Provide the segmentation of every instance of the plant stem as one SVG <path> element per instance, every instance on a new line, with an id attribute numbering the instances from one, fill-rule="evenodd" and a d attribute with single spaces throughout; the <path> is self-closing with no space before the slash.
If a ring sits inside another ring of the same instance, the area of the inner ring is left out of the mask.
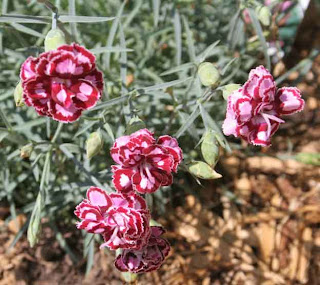
<path id="1" fill-rule="evenodd" d="M 56 29 L 57 28 L 57 24 L 58 14 L 56 13 L 52 13 L 52 29 Z"/>
<path id="2" fill-rule="evenodd" d="M 10 123 L 7 119 L 1 108 L 0 109 L 0 116 L 9 132 L 12 131 L 12 127 Z"/>
<path id="3" fill-rule="evenodd" d="M 40 3 L 43 3 L 46 7 L 54 13 L 57 14 L 58 12 L 58 8 L 49 1 L 47 0 L 36 0 Z"/>
<path id="4" fill-rule="evenodd" d="M 59 122 L 59 124 L 53 137 L 51 141 L 53 143 L 55 143 L 62 129 L 63 125 L 63 123 Z"/>

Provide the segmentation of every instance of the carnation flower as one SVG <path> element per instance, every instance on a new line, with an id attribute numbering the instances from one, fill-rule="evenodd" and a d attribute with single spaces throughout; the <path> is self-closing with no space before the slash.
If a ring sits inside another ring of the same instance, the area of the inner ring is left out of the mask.
<path id="1" fill-rule="evenodd" d="M 138 195 L 134 194 L 123 196 L 121 194 L 113 193 L 108 195 L 106 192 L 99 188 L 95 187 L 90 187 L 87 192 L 87 198 L 76 207 L 75 215 L 82 220 L 77 223 L 77 228 L 85 230 L 90 233 L 102 234 L 105 241 L 101 246 L 102 247 L 106 246 L 113 250 L 120 248 L 141 249 L 147 242 L 151 233 L 149 224 L 150 220 L 150 215 L 145 200 Z"/>
<path id="2" fill-rule="evenodd" d="M 260 66 L 255 69 L 251 70 L 248 81 L 240 88 L 232 93 L 228 98 L 228 102 L 226 118 L 223 124 L 223 131 L 225 135 L 233 135 L 236 137 L 241 137 L 249 143 L 256 145 L 266 146 L 270 145 L 271 136 L 276 132 L 280 124 L 285 122 L 280 117 L 283 115 L 289 115 L 303 110 L 304 106 L 304 101 L 301 97 L 299 89 L 292 87 L 285 87 L 277 89 L 273 78 L 269 71 L 262 66 Z"/>
<path id="3" fill-rule="evenodd" d="M 82 111 L 94 107 L 97 101 L 101 96 L 103 88 L 103 77 L 101 72 L 96 69 L 95 62 L 95 56 L 88 50 L 76 44 L 70 45 L 61 45 L 58 49 L 43 53 L 36 58 L 30 56 L 22 65 L 20 75 L 23 88 L 23 97 L 26 105 L 34 107 L 38 115 L 51 117 L 55 120 L 67 123 L 77 120 L 81 115 Z"/>
<path id="4" fill-rule="evenodd" d="M 118 165 L 112 165 L 113 177 L 113 182 L 117 191 L 127 193 L 134 190 L 140 193 L 150 193 L 155 192 L 161 186 L 167 186 L 172 184 L 172 172 L 176 172 L 178 166 L 182 159 L 182 152 L 178 144 L 177 140 L 167 135 L 159 137 L 157 142 L 152 133 L 146 129 L 142 129 L 128 136 L 123 136 L 117 139 L 111 149 L 111 155 L 113 159 Z"/>
<path id="5" fill-rule="evenodd" d="M 168 242 L 164 239 L 160 237 L 164 232 L 163 227 L 151 227 L 152 233 L 148 242 L 147 245 L 140 250 L 136 250 L 126 249 L 116 258 L 115 265 L 119 270 L 125 272 L 140 273 L 149 272 L 157 269 L 161 266 L 164 261 L 170 250 L 170 246 Z"/>

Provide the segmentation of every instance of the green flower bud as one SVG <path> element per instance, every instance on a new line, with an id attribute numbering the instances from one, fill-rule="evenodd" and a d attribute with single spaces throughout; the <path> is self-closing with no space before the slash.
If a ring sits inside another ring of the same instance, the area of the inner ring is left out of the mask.
<path id="1" fill-rule="evenodd" d="M 94 132 L 90 134 L 89 137 L 86 142 L 86 152 L 88 159 L 92 159 L 91 158 L 99 153 L 103 146 L 103 140 L 101 135 L 100 132 Z"/>
<path id="2" fill-rule="evenodd" d="M 24 159 L 29 158 L 33 150 L 33 146 L 32 144 L 28 144 L 24 146 L 23 146 L 20 151 L 20 157 Z"/>
<path id="3" fill-rule="evenodd" d="M 17 107 L 20 107 L 24 105 L 23 96 L 23 90 L 21 80 L 16 87 L 14 91 L 14 97 L 15 103 Z"/>
<path id="4" fill-rule="evenodd" d="M 193 161 L 189 166 L 189 172 L 199 178 L 204 179 L 208 179 L 208 180 L 221 178 L 223 176 L 214 170 L 207 164 L 205 162 L 199 161 Z"/>
<path id="5" fill-rule="evenodd" d="M 41 230 L 41 212 L 43 207 L 44 201 L 42 194 L 39 192 L 32 214 L 30 220 L 29 227 L 28 225 L 27 237 L 31 247 L 32 247 L 37 243 L 39 234 Z"/>
<path id="6" fill-rule="evenodd" d="M 45 39 L 44 46 L 45 44 L 45 52 L 57 49 L 60 46 L 66 44 L 66 41 L 64 33 L 59 29 L 53 29 L 49 31 Z"/>
<path id="7" fill-rule="evenodd" d="M 229 84 L 222 87 L 222 89 L 223 94 L 222 94 L 224 99 L 227 100 L 228 96 L 231 95 L 232 92 L 237 90 L 242 86 L 239 84 Z"/>
<path id="8" fill-rule="evenodd" d="M 269 26 L 270 24 L 271 17 L 271 13 L 268 7 L 264 6 L 258 6 L 256 9 L 256 13 L 261 23 L 265 26 Z"/>
<path id="9" fill-rule="evenodd" d="M 136 116 L 131 119 L 126 128 L 126 134 L 129 135 L 137 131 L 146 127 L 145 123 L 138 117 Z"/>
<path id="10" fill-rule="evenodd" d="M 204 62 L 200 64 L 198 68 L 198 75 L 202 84 L 205 86 L 210 86 L 213 88 L 217 87 L 219 85 L 220 81 L 220 74 L 216 67 L 211 63 L 207 62 Z"/>
<path id="11" fill-rule="evenodd" d="M 211 167 L 215 166 L 218 160 L 219 156 L 219 146 L 215 135 L 215 131 L 210 130 L 209 131 L 205 133 L 203 140 L 201 144 L 201 149 L 202 155 L 207 164 L 211 166 Z"/>

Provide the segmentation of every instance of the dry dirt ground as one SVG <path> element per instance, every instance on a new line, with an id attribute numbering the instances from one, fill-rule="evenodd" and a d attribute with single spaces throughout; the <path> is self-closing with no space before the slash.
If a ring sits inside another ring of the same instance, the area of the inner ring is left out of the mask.
<path id="1" fill-rule="evenodd" d="M 210 183 L 204 183 L 204 187 L 196 186 L 194 194 L 186 194 L 185 201 L 174 208 L 168 208 L 167 215 L 158 219 L 168 230 L 166 235 L 172 246 L 171 253 L 159 271 L 140 276 L 138 284 L 190 285 L 195 284 L 209 285 L 214 284 L 280 284 L 320 284 L 320 167 L 298 162 L 292 156 L 298 152 L 320 154 L 320 118 L 319 109 L 320 55 L 304 81 L 298 85 L 307 101 L 305 111 L 289 119 L 287 124 L 283 125 L 274 138 L 272 147 L 264 149 L 260 153 L 248 145 L 247 152 L 236 150 L 230 155 L 221 157 L 217 170 L 223 174 L 223 178 Z M 24 236 L 12 250 L 7 249 L 25 219 L 24 215 L 6 225 L 3 220 L 9 210 L 4 206 L 0 210 L 0 258 L 0 285 L 23 284 L 51 285 L 58 284 L 122 284 L 121 276 L 113 267 L 113 253 L 96 250 L 93 270 L 85 277 L 85 259 L 82 259 L 82 236 L 73 229 L 63 229 L 64 236 L 68 243 L 79 256 L 77 265 L 74 265 L 69 257 L 59 246 L 50 227 L 44 227 L 40 243 L 34 249 L 30 249 Z M 300 75 L 294 72 L 289 79 L 294 81 Z"/>

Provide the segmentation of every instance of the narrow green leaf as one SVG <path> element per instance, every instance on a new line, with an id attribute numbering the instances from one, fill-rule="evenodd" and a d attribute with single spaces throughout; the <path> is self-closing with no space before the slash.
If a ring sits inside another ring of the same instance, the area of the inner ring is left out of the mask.
<path id="1" fill-rule="evenodd" d="M 93 53 L 96 54 L 108 53 L 117 52 L 131 52 L 135 51 L 133 49 L 125 48 L 117 46 L 113 46 L 115 47 L 101 47 L 89 50 Z"/>
<path id="2" fill-rule="evenodd" d="M 268 54 L 268 48 L 266 40 L 263 34 L 262 28 L 259 21 L 255 11 L 253 9 L 249 8 L 247 9 L 252 22 L 253 26 L 257 34 L 262 46 L 265 58 L 266 62 L 267 60 L 266 66 L 267 64 L 267 69 L 271 71 L 271 63 L 270 58 Z"/>
<path id="3" fill-rule="evenodd" d="M 77 167 L 82 170 L 83 174 L 87 176 L 91 181 L 94 185 L 103 189 L 107 188 L 106 189 L 107 192 L 111 192 L 112 190 L 110 186 L 106 184 L 102 185 L 99 181 L 86 167 L 86 166 L 81 163 L 80 162 L 65 146 L 61 145 L 59 147 L 60 149 L 66 156 L 67 157 L 72 160 Z"/>
<path id="4" fill-rule="evenodd" d="M 132 21 L 136 15 L 139 15 L 140 10 L 141 12 L 141 7 L 143 3 L 143 0 L 136 0 L 134 8 L 132 10 L 128 16 L 127 14 L 125 21 L 123 25 L 123 29 L 126 30 L 127 30 L 127 27 L 130 26 L 130 25 Z"/>
<path id="5" fill-rule="evenodd" d="M 122 5 L 120 7 L 115 20 L 113 22 L 110 30 L 109 33 L 107 41 L 107 47 L 112 47 L 113 45 L 113 43 L 116 33 L 119 23 L 121 17 L 123 12 L 124 6 L 126 5 L 126 1 L 123 1 Z M 107 53 L 105 56 L 105 65 L 108 70 L 110 67 L 110 53 Z"/>
<path id="6" fill-rule="evenodd" d="M 68 1 L 69 5 L 69 8 L 68 6 L 69 11 L 69 15 L 71 18 L 76 17 L 76 9 L 75 0 L 70 0 Z M 77 26 L 75 22 L 70 22 L 71 33 L 73 37 L 77 40 L 78 39 L 78 35 Z"/>
<path id="7" fill-rule="evenodd" d="M 126 86 L 127 68 L 127 55 L 125 51 L 121 52 L 120 59 L 120 68 L 121 88 L 121 97 L 124 97 L 128 91 Z M 120 41 L 121 47 L 125 49 L 126 47 L 126 42 L 124 33 L 123 28 L 121 22 L 119 22 L 119 29 Z M 130 109 L 130 104 L 128 105 L 123 105 L 123 111 L 127 124 L 130 119 L 131 114 Z"/>
<path id="8" fill-rule="evenodd" d="M 184 28 L 186 32 L 187 40 L 188 51 L 190 59 L 192 62 L 196 62 L 196 57 L 194 43 L 192 31 L 190 29 L 189 24 L 186 17 L 184 15 L 182 18 L 183 20 Z"/>
<path id="9" fill-rule="evenodd" d="M 6 14 L 8 9 L 8 0 L 2 0 L 2 11 L 1 9 L 2 14 Z"/>
<path id="10" fill-rule="evenodd" d="M 164 76 L 172 74 L 177 72 L 184 71 L 185 71 L 193 67 L 194 68 L 196 68 L 196 65 L 193 63 L 186 63 L 181 65 L 180 65 L 171 69 L 160 74 L 160 76 Z"/>
<path id="11" fill-rule="evenodd" d="M 179 138 L 191 125 L 199 115 L 200 113 L 198 106 L 199 105 L 197 105 L 189 117 L 185 122 L 179 129 L 176 133 L 175 136 L 177 138 Z"/>
<path id="12" fill-rule="evenodd" d="M 105 102 L 103 102 L 99 104 L 95 107 L 91 109 L 88 111 L 86 112 L 94 111 L 107 108 L 108 107 L 119 104 L 128 100 L 128 98 L 130 94 L 126 94 L 126 96 L 120 97 L 115 98 Z"/>
<path id="13" fill-rule="evenodd" d="M 181 65 L 182 49 L 182 37 L 181 26 L 180 15 L 178 9 L 175 9 L 173 20 L 174 26 L 174 31 L 176 47 L 176 65 L 179 66 Z"/>
<path id="14" fill-rule="evenodd" d="M 78 16 L 64 15 L 60 15 L 59 17 L 59 21 L 60 21 L 63 23 L 95 23 L 111 21 L 115 19 L 115 17 L 100 17 L 82 16 Z"/>
<path id="15" fill-rule="evenodd" d="M 60 144 L 63 146 L 67 148 L 71 153 L 75 153 L 77 154 L 81 153 L 81 149 L 80 149 L 79 145 L 74 144 L 70 143 L 63 143 L 65 144 Z"/>
<path id="16" fill-rule="evenodd" d="M 94 240 L 94 236 L 93 236 L 90 243 L 89 243 L 87 251 L 87 259 L 86 270 L 85 274 L 88 275 L 92 268 L 94 261 L 94 244 L 95 246 Z"/>
<path id="17" fill-rule="evenodd" d="M 161 2 L 160 0 L 152 0 L 153 8 L 154 22 L 154 26 L 157 27 L 158 25 L 159 17 Z"/>
<path id="18" fill-rule="evenodd" d="M 221 72 L 222 77 L 223 76 L 229 68 L 234 62 L 238 60 L 238 58 L 234 58 L 230 60 L 223 68 Z"/>
<path id="19" fill-rule="evenodd" d="M 12 127 L 10 123 L 7 119 L 6 115 L 4 113 L 0 107 L 0 116 L 4 124 L 9 131 L 13 130 L 12 129 Z"/>
<path id="20" fill-rule="evenodd" d="M 229 31 L 227 39 L 231 46 L 231 48 L 234 48 L 236 44 L 236 40 L 235 42 L 236 37 L 235 35 L 236 27 L 239 25 L 241 9 L 238 9 L 236 14 L 231 18 Z"/>
<path id="21" fill-rule="evenodd" d="M 82 134 L 88 130 L 92 127 L 97 123 L 99 122 L 97 121 L 94 121 L 90 122 L 78 131 L 74 136 L 74 138 L 75 138 Z"/>
<path id="22" fill-rule="evenodd" d="M 190 77 L 183 79 L 175 80 L 168 82 L 157 84 L 149 87 L 139 88 L 138 89 L 139 91 L 142 90 L 145 92 L 148 92 L 158 90 L 163 90 L 176 85 L 186 82 L 192 79 L 192 77 Z"/>
<path id="23" fill-rule="evenodd" d="M 13 127 L 13 130 L 16 131 L 23 131 L 27 129 L 29 129 L 35 126 L 41 125 L 46 123 L 46 118 L 38 118 L 27 122 L 22 125 L 20 125 Z"/>
<path id="24" fill-rule="evenodd" d="M 214 49 L 220 42 L 220 40 L 217 40 L 217 41 L 213 43 L 208 47 L 201 53 L 197 56 L 197 62 L 200 63 L 206 60 L 206 59 L 211 53 Z"/>
<path id="25" fill-rule="evenodd" d="M 32 29 L 22 25 L 18 23 L 11 23 L 11 26 L 15 28 L 17 30 L 26 34 L 27 34 L 37 37 L 41 38 L 45 38 L 46 37 L 42 34 Z"/>
<path id="26" fill-rule="evenodd" d="M 43 24 L 47 24 L 51 22 L 51 18 L 49 17 L 39 16 L 35 16 L 17 15 L 11 14 L 9 15 L 1 15 L 0 18 L 0 23 L 24 23 Z"/>
<path id="27" fill-rule="evenodd" d="M 52 220 L 50 223 L 52 229 L 54 230 L 56 237 L 57 240 L 62 249 L 67 253 L 74 264 L 76 264 L 78 263 L 78 259 L 71 249 L 71 248 L 67 243 L 67 242 L 61 233 L 58 229 L 56 225 Z"/>
<path id="28" fill-rule="evenodd" d="M 114 135 L 111 127 L 110 124 L 106 123 L 103 125 L 104 129 L 105 129 L 112 140 L 113 141 L 115 140 L 115 136 Z"/>
<path id="29" fill-rule="evenodd" d="M 23 235 L 24 233 L 27 229 L 30 221 L 31 215 L 28 218 L 28 219 L 20 229 L 18 233 L 16 235 L 14 239 L 11 244 L 10 243 L 8 250 L 9 248 L 9 250 L 13 248 Z"/>

